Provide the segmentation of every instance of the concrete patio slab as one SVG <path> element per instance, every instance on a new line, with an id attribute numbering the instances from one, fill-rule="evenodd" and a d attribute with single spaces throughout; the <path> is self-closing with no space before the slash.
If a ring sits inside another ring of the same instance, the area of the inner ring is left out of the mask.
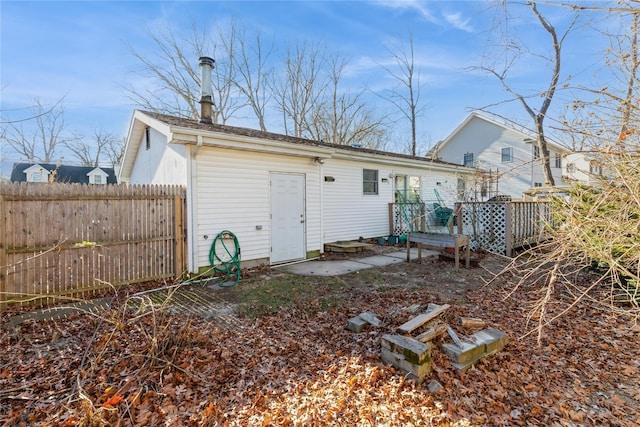
<path id="1" fill-rule="evenodd" d="M 335 261 L 310 261 L 278 267 L 275 268 L 281 269 L 290 273 L 306 276 L 332 276 L 346 274 L 373 267 L 373 265 L 350 260 L 339 260 Z"/>
<path id="2" fill-rule="evenodd" d="M 374 267 L 378 267 L 404 262 L 407 260 L 396 257 L 393 257 L 385 255 L 376 255 L 374 256 L 366 257 L 358 259 L 358 262 L 364 263 Z M 406 259 L 406 253 L 405 256 Z"/>

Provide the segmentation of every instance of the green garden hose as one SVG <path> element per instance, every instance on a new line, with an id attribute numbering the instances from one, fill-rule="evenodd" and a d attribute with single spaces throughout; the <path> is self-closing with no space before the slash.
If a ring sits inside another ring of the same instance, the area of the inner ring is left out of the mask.
<path id="1" fill-rule="evenodd" d="M 209 262 L 216 276 L 211 280 L 221 280 L 219 286 L 224 288 L 231 287 L 237 284 L 241 277 L 241 261 L 240 246 L 236 235 L 230 231 L 224 230 L 216 235 L 212 243 L 209 253 Z M 231 249 L 228 244 L 231 240 L 234 243 Z M 218 250 L 222 250 L 222 253 L 218 253 Z"/>

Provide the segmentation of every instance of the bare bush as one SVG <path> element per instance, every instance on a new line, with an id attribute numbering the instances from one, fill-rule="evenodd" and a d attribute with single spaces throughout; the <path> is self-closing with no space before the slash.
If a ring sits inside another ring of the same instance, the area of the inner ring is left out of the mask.
<path id="1" fill-rule="evenodd" d="M 554 214 L 554 224 L 548 224 L 550 239 L 525 251 L 515 258 L 501 274 L 513 274 L 517 282 L 516 288 L 533 287 L 541 294 L 530 313 L 530 318 L 537 320 L 537 327 L 533 329 L 541 337 L 543 328 L 567 313 L 577 304 L 595 304 L 611 313 L 629 315 L 636 321 L 640 316 L 640 157 L 635 151 L 593 153 L 602 167 L 596 171 L 583 171 L 591 176 L 594 185 L 575 185 L 566 197 L 553 197 L 552 207 Z M 554 316 L 547 316 L 549 306 L 560 304 L 561 293 L 568 293 L 572 296 L 571 303 Z"/>

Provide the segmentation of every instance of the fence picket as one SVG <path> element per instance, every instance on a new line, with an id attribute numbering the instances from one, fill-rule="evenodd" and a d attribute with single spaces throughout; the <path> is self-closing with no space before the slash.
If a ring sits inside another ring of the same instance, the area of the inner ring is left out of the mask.
<path id="1" fill-rule="evenodd" d="M 93 294 L 104 287 L 179 276 L 183 273 L 185 266 L 183 226 L 184 222 L 184 211 L 178 212 L 177 205 L 184 205 L 185 189 L 179 186 L 157 186 L 117 185 L 99 186 L 57 183 L 44 184 L 24 183 L 2 183 L 0 189 L 0 310 L 10 303 L 27 303 L 30 295 L 35 295 L 37 303 L 57 301 L 60 297 Z"/>

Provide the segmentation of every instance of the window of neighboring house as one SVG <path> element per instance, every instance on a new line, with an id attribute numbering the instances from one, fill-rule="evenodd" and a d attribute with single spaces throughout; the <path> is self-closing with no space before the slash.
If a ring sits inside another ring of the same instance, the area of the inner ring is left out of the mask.
<path id="1" fill-rule="evenodd" d="M 465 152 L 464 157 L 463 165 L 467 167 L 474 167 L 474 154 L 472 153 L 466 153 Z"/>
<path id="2" fill-rule="evenodd" d="M 555 167 L 557 168 L 561 168 L 561 160 L 562 158 L 561 153 L 555 153 Z"/>
<path id="3" fill-rule="evenodd" d="M 501 149 L 501 160 L 503 163 L 508 162 L 512 162 L 513 160 L 513 148 L 511 147 L 506 147 Z"/>
<path id="4" fill-rule="evenodd" d="M 535 182 L 534 185 L 534 187 L 542 187 L 542 183 L 538 182 Z"/>
<path id="5" fill-rule="evenodd" d="M 363 169 L 363 195 L 378 195 L 378 170 Z"/>
<path id="6" fill-rule="evenodd" d="M 568 163 L 567 166 L 567 172 L 571 172 L 569 173 L 575 172 L 575 165 L 572 163 Z"/>
<path id="7" fill-rule="evenodd" d="M 93 183 L 96 184 L 102 184 L 102 178 L 104 178 L 100 175 L 94 175 L 93 178 Z"/>
<path id="8" fill-rule="evenodd" d="M 589 163 L 590 174 L 601 176 L 602 174 L 602 166 L 596 163 L 592 162 Z"/>
<path id="9" fill-rule="evenodd" d="M 540 151 L 538 146 L 537 145 L 533 145 L 533 159 L 539 159 L 540 157 Z"/>

